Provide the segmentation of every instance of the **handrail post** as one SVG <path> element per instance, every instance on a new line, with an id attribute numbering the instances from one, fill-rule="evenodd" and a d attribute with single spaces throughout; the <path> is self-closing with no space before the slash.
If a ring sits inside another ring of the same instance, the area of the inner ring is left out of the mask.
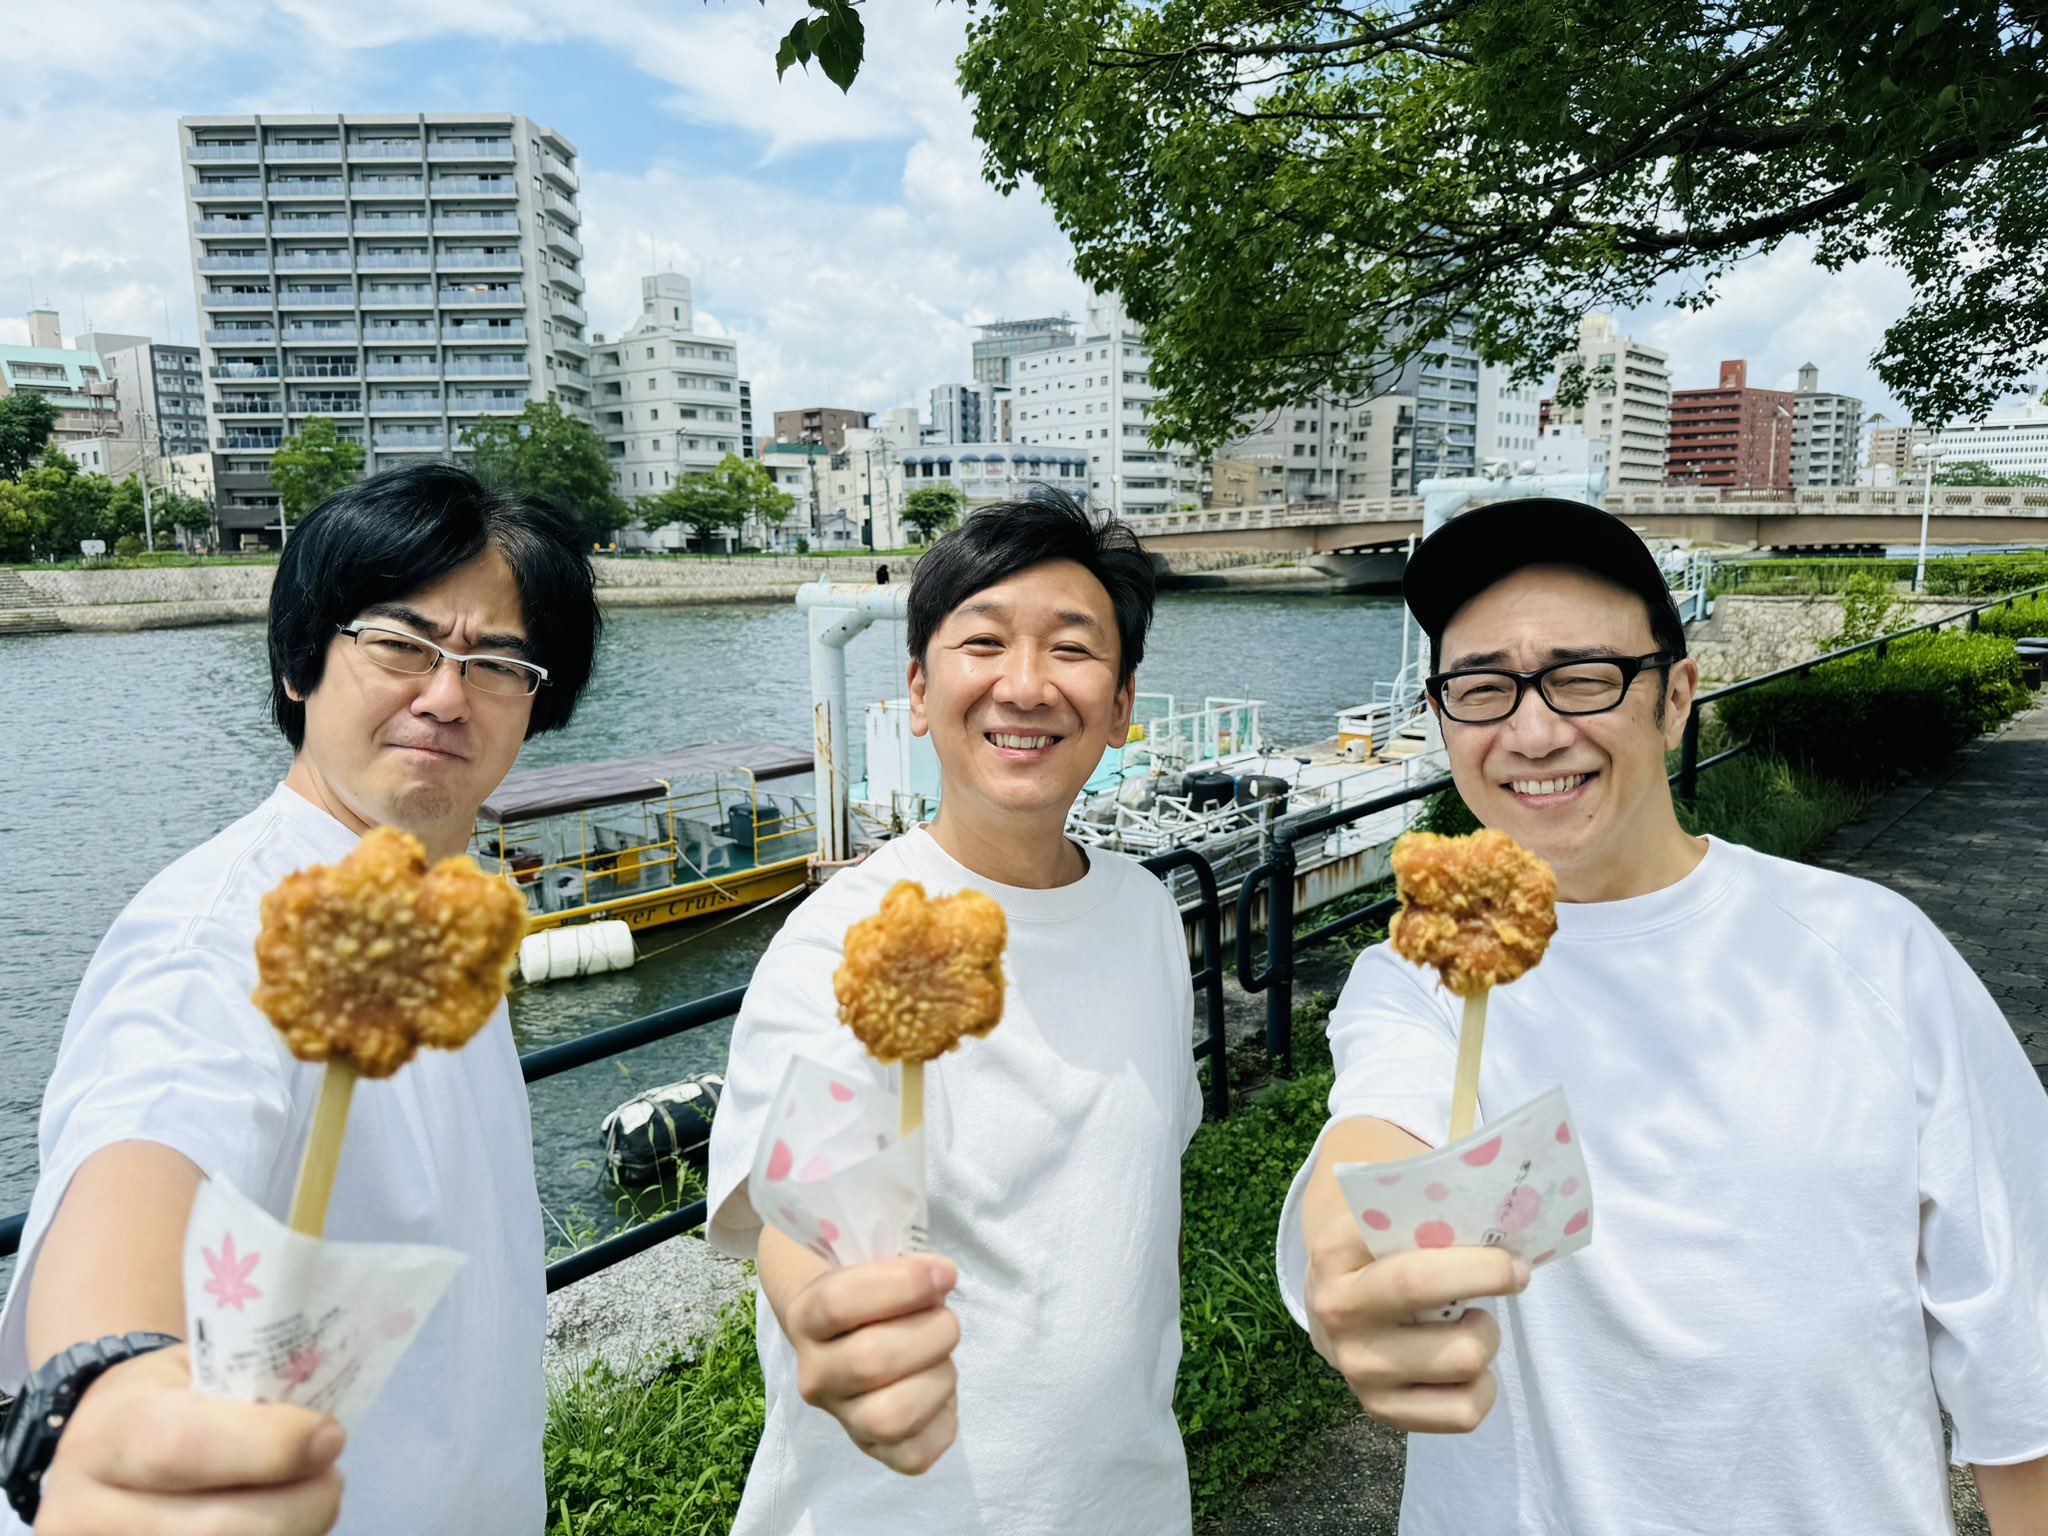
<path id="1" fill-rule="evenodd" d="M 1292 1073 L 1292 1003 L 1295 852 L 1291 840 L 1276 836 L 1270 861 L 1271 872 L 1268 889 L 1267 1052 L 1277 1069 L 1285 1073 Z"/>
<path id="2" fill-rule="evenodd" d="M 1681 743 L 1681 762 L 1679 774 L 1679 794 L 1688 805 L 1694 801 L 1696 794 L 1702 714 L 1700 704 L 1695 700 L 1690 708 Z"/>

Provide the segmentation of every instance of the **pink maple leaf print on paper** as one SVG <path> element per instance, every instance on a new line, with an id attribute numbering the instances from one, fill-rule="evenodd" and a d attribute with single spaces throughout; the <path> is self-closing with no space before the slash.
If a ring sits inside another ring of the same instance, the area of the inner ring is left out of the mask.
<path id="1" fill-rule="evenodd" d="M 249 1275 L 260 1261 L 260 1255 L 237 1256 L 231 1232 L 224 1235 L 218 1253 L 202 1247 L 202 1254 L 211 1275 L 202 1288 L 216 1298 L 216 1310 L 231 1308 L 242 1311 L 246 1301 L 260 1299 L 262 1293 L 248 1281 Z"/>
<path id="2" fill-rule="evenodd" d="M 317 1344 L 309 1344 L 303 1348 L 291 1350 L 288 1355 L 286 1364 L 279 1372 L 279 1379 L 287 1385 L 304 1385 L 325 1361 L 326 1356 Z"/>

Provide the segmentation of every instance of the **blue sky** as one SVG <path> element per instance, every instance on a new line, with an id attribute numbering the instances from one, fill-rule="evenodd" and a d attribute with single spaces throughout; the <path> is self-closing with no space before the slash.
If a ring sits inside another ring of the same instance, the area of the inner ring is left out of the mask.
<path id="1" fill-rule="evenodd" d="M 591 327 L 613 334 L 637 313 L 639 276 L 659 266 L 691 277 L 702 324 L 735 337 L 760 411 L 828 403 L 872 409 L 923 402 L 931 385 L 965 379 L 974 324 L 1007 316 L 1080 311 L 1085 296 L 1051 216 L 1028 190 L 1005 200 L 982 183 L 968 109 L 952 82 L 967 9 L 948 0 L 870 0 L 868 64 L 849 97 L 816 75 L 775 79 L 772 50 L 801 4 L 793 0 L 351 0 L 16 0 L 0 40 L 0 67 L 9 83 L 0 130 L 0 340 L 25 340 L 29 294 L 59 307 L 67 336 L 86 326 L 190 339 L 196 329 L 174 125 L 183 112 L 515 110 L 558 129 L 580 150 Z M 1652 307 L 1627 318 L 1637 336 L 1669 351 L 1678 388 L 1712 384 L 1720 358 L 1748 357 L 1752 384 L 1789 388 L 1800 362 L 1818 362 L 1823 387 L 1855 393 L 1900 419 L 1866 364 L 1881 332 L 1907 302 L 1903 277 L 1878 264 L 1830 276 L 1795 242 L 1732 273 L 1712 310 L 1692 314 Z"/>

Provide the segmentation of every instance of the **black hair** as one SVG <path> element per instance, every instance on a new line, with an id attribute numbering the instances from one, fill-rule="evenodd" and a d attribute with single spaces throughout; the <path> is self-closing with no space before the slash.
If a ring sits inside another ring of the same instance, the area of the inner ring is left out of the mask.
<path id="1" fill-rule="evenodd" d="M 547 500 L 492 489 L 459 465 L 431 462 L 384 471 L 353 484 L 322 502 L 290 533 L 276 571 L 268 618 L 273 718 L 295 751 L 304 744 L 305 708 L 286 688 L 304 697 L 318 687 L 335 631 L 370 606 L 419 591 L 483 551 L 494 547 L 510 567 L 518 586 L 532 660 L 549 671 L 549 681 L 535 694 L 527 737 L 565 725 L 591 673 L 602 625 L 590 562 L 572 518 Z"/>
<path id="2" fill-rule="evenodd" d="M 949 614 L 974 595 L 1046 561 L 1071 560 L 1086 569 L 1107 590 L 1115 615 L 1119 640 L 1119 686 L 1132 679 L 1141 661 L 1156 599 L 1153 564 L 1129 524 L 1112 518 L 1097 524 L 1074 498 L 1052 487 L 1035 486 L 1022 497 L 983 506 L 940 538 L 917 563 L 908 598 L 908 652 L 921 666 L 932 635 Z"/>

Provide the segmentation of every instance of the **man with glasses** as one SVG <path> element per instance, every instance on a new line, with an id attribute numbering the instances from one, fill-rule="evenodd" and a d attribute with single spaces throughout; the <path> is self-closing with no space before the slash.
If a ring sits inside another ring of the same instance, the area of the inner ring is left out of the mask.
<path id="1" fill-rule="evenodd" d="M 1995 1003 L 1921 912 L 1877 886 L 1683 831 L 1665 776 L 1697 691 L 1697 670 L 1655 559 L 1626 525 L 1592 507 L 1549 499 L 1500 502 L 1458 516 L 1422 543 L 1408 564 L 1404 595 L 1433 646 L 1429 689 L 1459 792 L 1475 815 L 1550 861 L 1558 877 L 1558 931 L 1541 966 L 1493 994 L 1480 1087 L 1481 1113 L 1497 1116 L 1562 1083 L 1579 1128 L 1598 1206 L 1596 1242 L 1539 1275 L 1498 1249 L 1455 1247 L 1372 1257 L 1329 1169 L 1336 1163 L 1400 1160 L 1446 1141 L 1460 1010 L 1432 976 L 1378 945 L 1360 958 L 1329 1022 L 1336 1072 L 1329 1125 L 1290 1192 L 1277 1243 L 1286 1302 L 1373 1417 L 1410 1430 L 1401 1530 L 1411 1536 L 1512 1532 L 1941 1532 L 1951 1529 L 1945 1455 L 1972 1467 L 1995 1536 L 2048 1530 L 2048 1103 Z M 1502 1297 L 1452 1323 L 1423 1320 L 1457 1299 Z"/>
<path id="2" fill-rule="evenodd" d="M 201 1178 L 220 1175 L 282 1219 L 323 1070 L 295 1060 L 251 1001 L 259 899 L 289 871 L 343 859 L 365 831 L 389 824 L 418 836 L 431 859 L 462 853 L 477 811 L 530 736 L 565 724 L 589 676 L 600 627 L 591 570 L 570 520 L 549 504 L 492 493 L 457 466 L 433 464 L 381 473 L 329 499 L 294 531 L 278 565 L 269 618 L 271 712 L 293 755 L 281 785 L 251 813 L 156 876 L 116 919 L 86 972 L 67 1023 L 39 1124 L 41 1169 L 0 1331 L 0 1382 L 19 1399 L 0 1443 L 0 1482 L 15 1513 L 42 1533 L 325 1532 L 417 1533 L 534 1536 L 543 1528 L 543 1243 L 525 1088 L 504 1007 L 462 1052 L 425 1052 L 398 1075 L 357 1086 L 325 1233 L 330 1239 L 445 1244 L 470 1259 L 344 1451 L 342 1426 L 306 1408 L 206 1400 L 190 1391 L 181 1274 L 183 1230 Z"/>

